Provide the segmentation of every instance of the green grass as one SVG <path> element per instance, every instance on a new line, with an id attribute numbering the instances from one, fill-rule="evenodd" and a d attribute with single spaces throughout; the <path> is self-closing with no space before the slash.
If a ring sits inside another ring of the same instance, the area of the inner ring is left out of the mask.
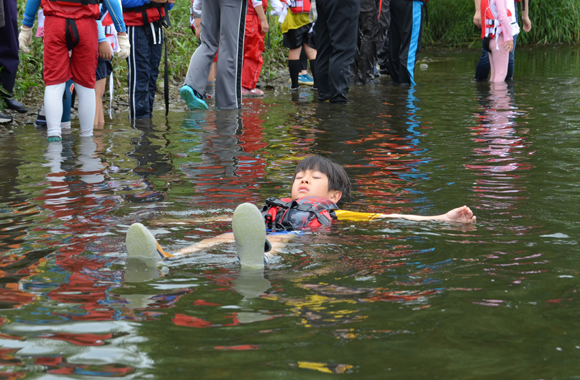
<path id="1" fill-rule="evenodd" d="M 480 30 L 474 26 L 472 21 L 475 8 L 472 0 L 433 0 L 428 3 L 428 22 L 425 26 L 423 34 L 423 47 L 428 48 L 432 47 L 443 48 L 469 48 L 480 49 Z M 580 0 L 530 0 L 530 18 L 532 22 L 532 30 L 528 33 L 522 32 L 518 38 L 518 45 L 567 43 L 571 44 L 580 42 Z M 170 13 L 172 25 L 166 32 L 169 61 L 168 68 L 170 77 L 173 81 L 181 82 L 186 74 L 190 59 L 198 43 L 191 30 L 189 22 L 189 1 L 178 1 Z M 42 38 L 33 38 L 30 55 L 22 53 L 15 90 L 16 98 L 20 99 L 25 96 L 41 96 L 43 90 L 42 67 Z M 266 43 L 266 49 L 263 55 L 264 63 L 261 75 L 261 79 L 275 79 L 280 69 L 285 69 L 288 51 L 282 45 L 282 36 L 276 17 L 270 17 L 270 44 Z M 117 83 L 122 88 L 126 87 L 127 65 L 115 59 L 113 63 Z M 19 20 L 21 20 L 26 1 L 19 1 Z M 160 78 L 165 67 L 162 59 Z"/>
<path id="2" fill-rule="evenodd" d="M 422 44 L 426 47 L 443 47 L 447 48 L 470 47 L 480 48 L 480 31 L 472 22 L 475 9 L 474 0 L 432 0 L 428 4 L 429 23 L 425 25 Z M 518 45 L 543 44 L 580 43 L 580 0 L 530 0 L 529 16 L 532 23 L 532 29 L 528 34 L 522 31 L 518 37 Z"/>

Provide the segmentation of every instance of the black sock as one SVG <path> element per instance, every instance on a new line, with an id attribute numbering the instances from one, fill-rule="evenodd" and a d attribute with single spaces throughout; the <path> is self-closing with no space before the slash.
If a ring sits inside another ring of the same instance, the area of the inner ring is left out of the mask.
<path id="1" fill-rule="evenodd" d="M 313 88 L 317 88 L 316 71 L 316 59 L 312 59 L 314 60 L 310 60 L 310 67 L 313 79 L 314 85 L 313 83 Z"/>
<path id="2" fill-rule="evenodd" d="M 288 63 L 289 71 L 292 84 L 291 87 L 294 88 L 299 88 L 298 77 L 301 70 L 301 65 L 299 60 L 289 60 Z"/>

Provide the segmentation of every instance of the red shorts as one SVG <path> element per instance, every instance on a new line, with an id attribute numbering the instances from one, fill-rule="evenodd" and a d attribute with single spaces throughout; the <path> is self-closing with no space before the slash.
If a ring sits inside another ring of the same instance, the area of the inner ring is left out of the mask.
<path id="1" fill-rule="evenodd" d="M 94 88 L 96 80 L 96 70 L 98 62 L 98 30 L 95 18 L 82 18 L 75 21 L 78 30 L 79 42 L 77 46 L 73 49 L 70 58 L 65 36 L 66 22 L 65 18 L 54 16 L 46 16 L 44 27 L 44 81 L 46 86 L 63 83 L 72 78 L 74 82 L 88 88 Z"/>

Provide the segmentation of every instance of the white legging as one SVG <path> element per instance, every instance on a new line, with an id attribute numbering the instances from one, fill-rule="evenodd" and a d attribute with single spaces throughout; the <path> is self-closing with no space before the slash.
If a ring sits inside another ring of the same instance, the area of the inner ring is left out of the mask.
<path id="1" fill-rule="evenodd" d="M 47 133 L 48 137 L 61 137 L 61 119 L 63 111 L 62 100 L 65 89 L 66 83 L 61 84 L 46 86 L 44 97 L 45 115 L 47 123 Z M 96 101 L 94 88 L 87 88 L 75 83 L 75 89 L 79 100 L 78 111 L 78 115 L 81 131 L 81 136 L 92 136 L 96 107 Z"/>

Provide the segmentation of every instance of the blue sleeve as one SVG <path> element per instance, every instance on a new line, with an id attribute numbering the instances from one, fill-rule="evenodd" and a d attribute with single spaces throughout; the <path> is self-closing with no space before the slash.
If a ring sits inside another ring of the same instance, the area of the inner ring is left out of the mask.
<path id="1" fill-rule="evenodd" d="M 102 25 L 102 21 L 100 20 L 96 20 L 97 25 L 98 29 L 98 41 L 99 43 L 107 41 L 103 26 Z"/>
<path id="2" fill-rule="evenodd" d="M 123 18 L 121 5 L 118 0 L 104 0 L 104 3 L 110 15 L 115 27 L 116 31 L 120 33 L 122 32 L 126 32 L 126 27 Z"/>
<path id="3" fill-rule="evenodd" d="M 148 0 L 122 0 L 122 4 L 124 8 L 132 8 L 141 6 L 145 4 L 149 4 L 151 2 Z"/>
<path id="4" fill-rule="evenodd" d="M 32 28 L 34 24 L 36 17 L 37 14 L 40 7 L 41 0 L 28 0 L 26 4 L 26 6 L 23 18 L 22 24 L 25 26 Z"/>

